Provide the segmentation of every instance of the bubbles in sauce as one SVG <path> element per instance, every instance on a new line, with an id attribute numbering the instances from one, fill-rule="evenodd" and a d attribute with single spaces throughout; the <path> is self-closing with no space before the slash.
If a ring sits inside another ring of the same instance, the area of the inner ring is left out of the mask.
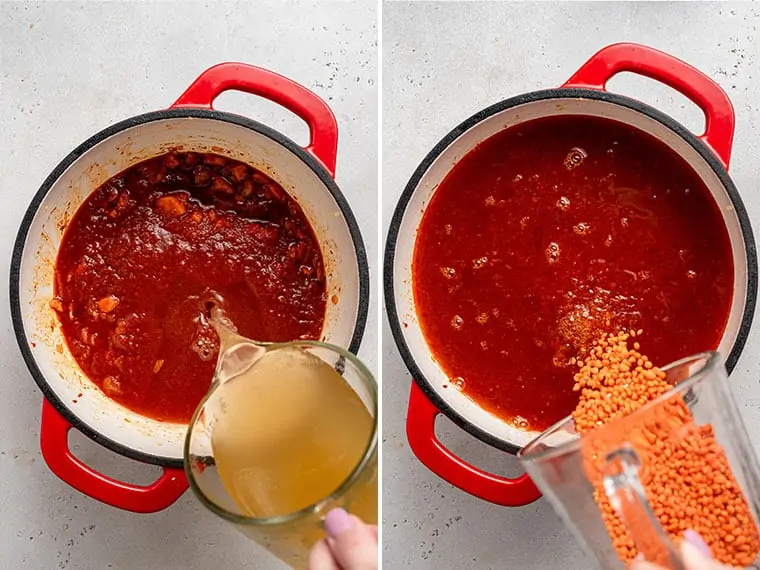
<path id="1" fill-rule="evenodd" d="M 551 242 L 545 251 L 546 258 L 549 263 L 553 264 L 559 261 L 560 255 L 560 248 L 559 244 L 555 242 Z"/>
<path id="2" fill-rule="evenodd" d="M 513 426 L 521 430 L 529 431 L 530 427 L 530 423 L 527 419 L 519 415 L 512 418 L 511 422 Z"/>
<path id="3" fill-rule="evenodd" d="M 584 235 L 588 232 L 590 228 L 589 224 L 588 224 L 584 222 L 579 222 L 581 223 L 576 224 L 573 229 L 576 234 L 579 235 Z"/>
<path id="4" fill-rule="evenodd" d="M 199 331 L 199 333 L 195 335 L 191 342 L 191 350 L 204 362 L 215 360 L 219 348 L 217 335 L 212 331 Z"/>
<path id="5" fill-rule="evenodd" d="M 571 203 L 569 198 L 563 196 L 558 199 L 556 204 L 558 209 L 562 211 L 567 211 L 569 208 Z"/>
<path id="6" fill-rule="evenodd" d="M 567 155 L 565 159 L 564 164 L 567 170 L 572 170 L 576 168 L 582 164 L 584 160 L 588 156 L 585 150 L 578 147 L 574 147 Z"/>

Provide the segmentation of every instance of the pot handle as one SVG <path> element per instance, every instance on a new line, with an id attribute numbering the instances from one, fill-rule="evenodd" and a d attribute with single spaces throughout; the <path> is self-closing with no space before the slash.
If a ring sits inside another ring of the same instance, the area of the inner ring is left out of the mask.
<path id="1" fill-rule="evenodd" d="M 302 85 L 269 70 L 245 64 L 232 62 L 219 64 L 204 71 L 173 104 L 170 108 L 196 108 L 213 109 L 213 101 L 222 93 L 228 90 L 235 90 L 263 97 L 284 107 L 297 115 L 308 124 L 310 131 L 310 141 L 305 150 L 315 158 L 328 172 L 333 179 L 335 174 L 338 138 L 338 126 L 334 115 L 324 100 Z"/>
<path id="2" fill-rule="evenodd" d="M 605 91 L 607 83 L 612 77 L 622 72 L 632 72 L 660 82 L 676 90 L 688 98 L 704 112 L 706 124 L 704 134 L 698 138 L 709 147 L 727 169 L 729 165 L 735 126 L 734 109 L 727 94 L 718 84 L 705 74 L 688 64 L 668 54 L 646 46 L 632 43 L 617 43 L 604 48 L 591 57 L 562 87 L 567 88 L 582 88 Z"/>
<path id="3" fill-rule="evenodd" d="M 139 513 L 152 513 L 165 509 L 174 503 L 189 488 L 183 468 L 163 468 L 163 473 L 159 479 L 147 487 L 137 486 L 114 480 L 95 471 L 83 463 L 71 453 L 68 444 L 68 432 L 73 426 L 64 419 L 46 398 L 43 402 L 40 441 L 43 458 L 53 473 L 64 482 L 81 492 L 101 502 L 123 510 Z"/>
<path id="4" fill-rule="evenodd" d="M 514 479 L 501 477 L 485 472 L 457 457 L 440 442 L 435 435 L 435 421 L 440 412 L 414 381 L 411 388 L 407 419 L 407 437 L 412 451 L 423 464 L 434 473 L 451 484 L 474 496 L 497 505 L 513 507 L 528 505 L 541 497 L 540 492 L 526 473 Z"/>

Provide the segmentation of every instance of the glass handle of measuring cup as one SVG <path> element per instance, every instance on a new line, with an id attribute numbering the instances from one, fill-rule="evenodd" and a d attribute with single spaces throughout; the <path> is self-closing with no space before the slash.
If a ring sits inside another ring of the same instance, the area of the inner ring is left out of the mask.
<path id="1" fill-rule="evenodd" d="M 655 515 L 646 497 L 639 475 L 641 461 L 635 450 L 629 447 L 624 447 L 608 454 L 605 459 L 603 484 L 605 492 L 612 506 L 633 540 L 637 549 L 649 562 L 657 564 L 669 570 L 686 570 L 682 558 Z"/>

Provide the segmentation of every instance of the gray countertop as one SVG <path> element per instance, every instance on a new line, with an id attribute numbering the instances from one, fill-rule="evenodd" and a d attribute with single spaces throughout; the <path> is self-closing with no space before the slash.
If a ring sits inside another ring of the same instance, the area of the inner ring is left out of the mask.
<path id="1" fill-rule="evenodd" d="M 623 41 L 640 42 L 670 52 L 709 74 L 725 88 L 735 105 L 737 124 L 731 172 L 758 232 L 760 213 L 758 146 L 760 64 L 757 39 L 760 11 L 750 3 L 560 3 L 388 3 L 384 5 L 383 42 L 383 233 L 387 228 L 398 197 L 419 162 L 445 134 L 465 118 L 491 104 L 519 93 L 561 85 L 595 51 L 608 44 Z M 383 528 L 383 567 L 424 569 L 463 568 L 536 570 L 540 569 L 587 570 L 589 565 L 545 500 L 515 509 L 494 506 L 469 496 L 437 478 L 416 460 L 409 450 L 404 429 L 410 377 L 395 348 L 388 325 L 383 326 Z M 609 88 L 650 103 L 696 131 L 703 126 L 702 114 L 682 96 L 654 82 L 637 77 L 621 76 L 610 82 Z M 760 430 L 759 337 L 755 328 L 731 379 L 751 434 Z M 444 443 L 465 459 L 505 476 L 519 472 L 514 458 L 489 448 L 442 418 L 438 431 Z"/>
<path id="2" fill-rule="evenodd" d="M 255 569 L 283 567 L 228 525 L 203 509 L 188 492 L 171 508 L 154 515 L 133 515 L 95 502 L 60 482 L 47 468 L 39 452 L 40 393 L 22 361 L 11 327 L 7 289 L 9 260 L 16 231 L 33 194 L 59 161 L 83 140 L 116 121 L 170 105 L 204 69 L 222 61 L 240 61 L 269 68 L 305 85 L 327 100 L 336 115 L 341 133 L 336 178 L 359 220 L 370 260 L 377 258 L 377 90 L 377 8 L 375 2 L 271 2 L 93 3 L 0 3 L 0 132 L 5 143 L 0 161 L 0 248 L 4 261 L 0 266 L 0 515 L 0 568 L 17 570 L 200 569 L 214 568 Z M 218 99 L 215 107 L 253 117 L 304 144 L 308 139 L 306 125 L 276 105 L 239 93 L 227 93 Z M 155 478 L 157 471 L 108 452 L 76 433 L 70 438 L 78 455 L 107 474 L 144 484 Z M 377 304 L 374 300 L 360 354 L 372 369 L 377 369 Z"/>

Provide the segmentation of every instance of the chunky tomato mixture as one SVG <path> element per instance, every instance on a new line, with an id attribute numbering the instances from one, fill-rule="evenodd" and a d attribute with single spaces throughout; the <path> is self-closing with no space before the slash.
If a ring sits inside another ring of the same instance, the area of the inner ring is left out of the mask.
<path id="1" fill-rule="evenodd" d="M 66 342 L 83 372 L 111 398 L 145 416 L 172 422 L 187 422 L 211 383 L 219 341 L 204 316 L 208 302 L 219 303 L 242 335 L 265 342 L 320 338 L 324 319 L 326 287 L 321 251 L 314 234 L 298 204 L 272 179 L 248 165 L 214 154 L 172 152 L 134 165 L 101 185 L 79 208 L 66 229 L 55 266 L 55 297 L 50 305 L 58 312 Z"/>
<path id="2" fill-rule="evenodd" d="M 486 409 L 524 429 L 543 430 L 572 411 L 578 400 L 572 390 L 575 356 L 604 332 L 644 328 L 652 361 L 663 363 L 718 346 L 728 319 L 733 292 L 733 263 L 729 238 L 717 204 L 692 168 L 663 144 L 648 135 L 617 122 L 589 117 L 556 117 L 537 120 L 507 129 L 482 143 L 458 163 L 439 186 L 424 213 L 415 246 L 413 272 L 415 302 L 424 335 L 434 355 L 454 385 Z"/>

